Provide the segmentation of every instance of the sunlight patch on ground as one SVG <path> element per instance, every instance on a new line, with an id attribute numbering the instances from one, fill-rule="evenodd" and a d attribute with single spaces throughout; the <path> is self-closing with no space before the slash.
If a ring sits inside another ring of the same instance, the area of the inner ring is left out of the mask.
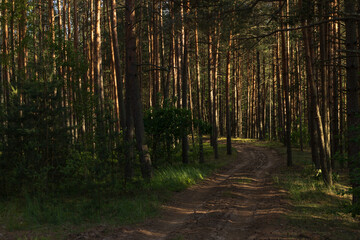
<path id="1" fill-rule="evenodd" d="M 256 182 L 256 180 L 252 178 L 244 177 L 234 177 L 230 180 L 232 180 L 239 183 L 251 183 Z"/>

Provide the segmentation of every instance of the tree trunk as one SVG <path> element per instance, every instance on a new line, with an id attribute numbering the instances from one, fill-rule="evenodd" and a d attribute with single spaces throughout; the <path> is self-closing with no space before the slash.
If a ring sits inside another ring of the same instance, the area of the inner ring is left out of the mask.
<path id="1" fill-rule="evenodd" d="M 338 82 L 341 77 L 338 73 L 338 71 L 340 68 L 340 63 L 339 66 L 333 66 L 333 77 L 332 81 L 333 87 L 333 91 L 332 116 L 332 127 L 331 125 L 332 133 L 332 152 L 333 154 L 337 154 L 339 150 L 339 138 L 340 140 L 339 131 L 339 116 L 338 112 L 339 108 L 339 86 Z M 337 39 L 334 44 L 333 47 L 333 53 L 335 57 L 333 60 L 333 65 L 337 64 L 337 60 L 334 60 L 337 58 L 341 59 L 338 53 L 339 50 L 338 45 L 339 39 Z M 339 27 L 337 22 L 336 22 L 334 23 L 333 24 L 333 36 L 337 36 L 338 27 Z M 331 166 L 334 168 L 336 166 Z M 334 165 L 334 161 L 333 160 L 333 165 Z"/>
<path id="2" fill-rule="evenodd" d="M 359 59 L 356 52 L 357 50 L 356 21 L 354 18 L 355 14 L 355 2 L 351 0 L 344 0 L 345 8 L 345 13 L 347 17 L 345 21 L 346 37 L 346 62 L 347 108 L 348 136 L 348 154 L 350 173 L 350 177 L 353 190 L 353 204 L 358 204 L 360 200 L 359 181 L 360 157 L 360 146 L 358 142 L 358 139 L 360 135 L 360 125 L 359 86 Z"/>
<path id="3" fill-rule="evenodd" d="M 188 72 L 187 74 L 188 68 L 188 36 L 187 28 L 185 31 L 185 22 L 187 18 L 188 10 L 188 4 L 187 0 L 183 0 L 182 6 L 182 10 L 181 11 L 183 12 L 182 19 L 182 32 L 183 54 L 181 64 L 182 62 L 182 107 L 183 109 L 187 109 L 187 100 Z M 185 164 L 189 163 L 188 162 L 188 137 L 186 133 L 182 138 L 182 162 Z"/>
<path id="4" fill-rule="evenodd" d="M 279 36 L 277 36 L 276 55 L 276 84 L 277 92 L 278 110 L 277 114 L 278 116 L 277 120 L 278 126 L 278 131 L 277 136 L 278 134 L 278 138 L 282 143 L 284 140 L 284 124 L 282 111 L 283 107 L 282 100 L 282 93 L 281 86 L 280 81 L 281 83 L 280 74 L 280 66 L 279 62 L 280 62 L 279 58 L 280 44 L 280 40 Z"/>
<path id="5" fill-rule="evenodd" d="M 125 3 L 126 34 L 125 38 L 126 54 L 126 95 L 130 101 L 126 103 L 127 105 L 131 104 L 132 109 L 131 113 L 134 121 L 136 140 L 137 149 L 140 156 L 141 170 L 143 178 L 147 180 L 150 180 L 152 173 L 151 161 L 147 146 L 145 142 L 145 131 L 144 127 L 142 107 L 140 89 L 140 85 L 138 77 L 136 46 L 136 32 L 135 5 L 135 0 L 126 0 Z"/>
<path id="6" fill-rule="evenodd" d="M 256 137 L 260 140 L 262 140 L 263 139 L 261 126 L 261 115 L 262 107 L 264 107 L 265 106 L 261 106 L 261 87 L 260 80 L 261 82 L 260 71 L 260 54 L 258 50 L 256 53 L 257 64 L 256 79 L 257 87 L 257 91 L 256 112 L 257 115 L 256 119 L 257 131 L 257 135 Z"/>
<path id="7" fill-rule="evenodd" d="M 316 122 L 315 124 L 318 132 L 320 144 L 319 149 L 320 147 L 320 159 L 325 156 L 326 142 L 323 123 L 322 119 L 321 112 L 318 102 L 318 98 L 317 89 L 316 85 L 313 79 L 313 68 L 312 59 L 314 59 L 314 55 L 312 50 L 310 46 L 311 46 L 311 29 L 307 29 L 303 28 L 302 30 L 305 49 L 306 65 L 307 77 L 311 93 L 311 104 L 313 107 L 314 117 Z M 332 174 L 328 167 L 329 162 L 320 160 L 321 167 L 323 179 L 327 186 L 332 186 Z M 302 24 L 304 25 L 307 23 L 303 17 Z M 299 1 L 300 6 L 302 6 L 302 0 Z M 331 171 L 331 166 L 330 169 Z"/>
<path id="8" fill-rule="evenodd" d="M 212 39 L 211 30 L 209 27 L 208 38 L 208 120 L 212 125 L 213 121 L 212 113 L 213 101 L 213 94 L 212 80 L 213 76 L 212 75 L 213 71 L 212 70 L 213 58 L 212 45 Z M 214 142 L 213 137 L 213 130 L 210 134 L 210 143 L 212 147 Z"/>
<path id="9" fill-rule="evenodd" d="M 196 69 L 197 97 L 197 110 L 198 118 L 201 122 L 202 120 L 201 101 L 200 95 L 201 87 L 201 75 L 200 68 L 199 49 L 198 29 L 197 20 L 197 9 L 195 9 L 195 36 L 195 53 Z M 200 163 L 204 163 L 203 145 L 202 132 L 200 126 L 199 128 L 199 155 L 199 161 Z"/>
<path id="10" fill-rule="evenodd" d="M 297 41 L 296 44 L 296 58 L 295 56 L 296 64 L 296 70 L 295 77 L 297 81 L 298 85 L 298 110 L 299 122 L 300 140 L 299 138 L 300 144 L 300 150 L 303 151 L 303 127 L 302 108 L 302 103 L 301 105 L 302 97 L 302 79 L 300 67 L 300 58 L 299 41 Z"/>
<path id="11" fill-rule="evenodd" d="M 3 94 L 4 99 L 3 100 L 3 104 L 4 102 L 6 108 L 6 112 L 9 112 L 10 104 L 10 88 L 11 84 L 10 79 L 10 68 L 9 70 L 10 61 L 8 60 L 4 61 L 3 59 L 4 62 L 0 64 L 2 68 L 0 72 L 1 76 L 0 76 L 3 83 L 2 88 L 3 86 L 3 92 L 1 93 L 0 94 Z M 6 7 L 4 7 L 2 11 L 3 22 L 1 27 L 3 32 L 2 37 L 2 54 L 4 55 L 5 59 L 9 59 L 9 38 L 8 19 L 9 17 L 8 12 Z M 3 4 L 8 4 L 8 0 L 4 0 Z M 3 123 L 6 124 L 8 123 Z M 4 142 L 5 144 L 5 139 Z"/>
<path id="12" fill-rule="evenodd" d="M 162 68 L 165 66 L 165 50 L 164 27 L 164 20 L 163 22 L 164 17 L 163 12 L 163 8 L 162 1 L 160 1 L 159 4 L 159 11 L 160 31 L 160 37 L 159 35 L 160 41 L 160 46 L 161 48 L 159 52 L 160 52 L 160 61 L 159 62 Z M 164 69 L 160 71 L 161 75 L 161 79 L 163 94 L 163 96 L 164 102 L 167 98 L 168 100 L 169 92 L 169 84 L 170 86 L 169 80 L 165 75 Z"/>
<path id="13" fill-rule="evenodd" d="M 172 94 L 173 102 L 177 95 L 177 82 L 178 76 L 177 78 L 178 72 L 177 64 L 176 59 L 177 59 L 176 48 L 176 43 L 175 28 L 175 24 L 174 1 L 170 1 L 170 5 L 171 25 L 171 48 L 172 60 L 172 64 L 171 69 L 173 77 L 173 90 Z"/>
<path id="14" fill-rule="evenodd" d="M 236 92 L 236 98 L 237 118 L 238 121 L 237 126 L 237 133 L 238 137 L 242 138 L 243 136 L 243 114 L 242 97 L 243 85 L 241 80 L 242 72 L 242 68 L 241 63 L 242 65 L 242 59 L 238 53 L 237 54 L 237 62 L 238 62 L 236 70 L 236 76 L 235 83 L 237 87 Z"/>
<path id="15" fill-rule="evenodd" d="M 283 84 L 285 95 L 286 120 L 286 134 L 285 139 L 287 150 L 287 166 L 292 166 L 292 159 L 291 138 L 291 114 L 290 97 L 289 78 L 288 63 L 288 59 L 287 48 L 285 40 L 285 34 L 282 30 L 281 35 L 281 40 L 282 44 L 281 51 L 282 58 Z M 283 29 L 284 27 L 282 21 L 281 22 L 281 28 Z M 279 3 L 281 4 L 281 0 Z"/>
<path id="16" fill-rule="evenodd" d="M 230 155 L 232 154 L 231 139 L 231 127 L 230 108 L 230 99 L 229 92 L 230 78 L 230 74 L 231 70 L 230 69 L 231 61 L 230 57 L 231 58 L 232 37 L 232 33 L 230 30 L 229 43 L 227 55 L 226 74 L 226 122 L 227 142 L 227 154 Z"/>
<path id="17" fill-rule="evenodd" d="M 322 87 L 321 88 L 321 92 L 322 96 L 321 100 L 322 112 L 322 119 L 324 130 L 324 136 L 323 136 L 325 143 L 324 155 L 324 159 L 319 159 L 325 162 L 326 167 L 327 167 L 329 172 L 332 172 L 331 165 L 331 161 L 330 128 L 330 117 L 329 98 L 330 100 L 329 85 L 330 79 L 328 73 L 328 64 L 326 64 L 329 60 L 328 52 L 329 44 L 327 37 L 328 33 L 328 23 L 322 23 L 320 26 L 320 75 Z M 322 20 L 327 21 L 328 19 L 327 12 L 328 14 L 328 6 L 325 0 L 321 0 L 319 4 L 319 13 Z"/>
<path id="18" fill-rule="evenodd" d="M 101 36 L 101 0 L 95 0 L 94 4 L 95 18 L 95 22 L 94 50 L 95 59 L 94 64 L 94 75 L 95 89 L 95 93 L 98 99 L 96 106 L 96 120 L 97 124 L 96 131 L 97 138 L 96 145 L 97 150 L 100 159 L 104 160 L 107 156 L 106 149 L 106 142 L 105 140 L 106 136 L 105 131 L 104 114 L 105 106 L 104 91 L 104 87 L 102 69 L 102 54 L 101 47 L 102 49 Z"/>
<path id="19" fill-rule="evenodd" d="M 153 105 L 153 68 L 152 49 L 153 49 L 152 44 L 152 28 L 151 24 L 152 20 L 151 15 L 152 8 L 151 7 L 151 0 L 145 0 L 146 4 L 146 7 L 148 15 L 147 33 L 148 49 L 148 62 L 149 66 L 148 77 L 148 107 L 152 107 Z"/>
<path id="20" fill-rule="evenodd" d="M 213 146 L 215 159 L 219 158 L 218 157 L 218 111 L 217 96 L 218 86 L 217 88 L 218 76 L 218 63 L 219 55 L 220 31 L 219 27 L 216 27 L 215 30 L 214 34 L 216 38 L 216 45 L 213 45 L 214 49 L 213 50 L 213 83 L 212 81 L 213 87 L 213 104 L 212 108 L 213 112 L 212 114 L 213 128 Z"/>
<path id="21" fill-rule="evenodd" d="M 112 50 L 114 54 L 115 60 L 115 70 L 116 76 L 114 76 L 115 78 L 117 89 L 116 88 L 117 93 L 119 108 L 120 121 L 120 125 L 122 129 L 125 129 L 126 121 L 125 107 L 124 103 L 123 88 L 123 84 L 121 72 L 121 61 L 119 51 L 120 51 L 119 46 L 119 44 L 117 32 L 117 26 L 116 5 L 116 0 L 108 0 L 110 3 L 111 9 L 110 11 L 111 27 L 113 46 Z"/>

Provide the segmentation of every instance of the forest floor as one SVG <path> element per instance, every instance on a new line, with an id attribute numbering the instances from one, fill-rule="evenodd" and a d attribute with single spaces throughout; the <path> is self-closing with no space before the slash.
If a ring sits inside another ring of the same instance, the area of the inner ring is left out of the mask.
<path id="1" fill-rule="evenodd" d="M 132 226 L 128 226 L 110 230 L 104 227 L 100 227 L 84 233 L 71 235 L 67 239 L 72 240 L 83 240 L 87 239 L 102 240 L 132 239 L 136 240 L 147 239 L 171 239 L 175 240 L 188 239 L 198 240 L 203 239 L 326 239 L 338 239 L 336 233 L 340 229 L 332 229 L 324 235 L 293 224 L 287 216 L 293 209 L 286 192 L 273 183 L 273 174 L 278 173 L 279 169 L 286 164 L 285 160 L 273 149 L 235 142 L 234 147 L 238 153 L 237 160 L 216 174 L 182 192 L 176 194 L 169 203 L 163 206 L 161 214 L 156 218 L 150 219 L 144 223 Z M 350 232 L 350 239 L 360 239 L 359 231 Z"/>
<path id="2" fill-rule="evenodd" d="M 159 215 L 138 224 L 122 226 L 101 226 L 93 227 L 81 233 L 68 233 L 66 240 L 114 240 L 127 239 L 131 240 L 154 239 L 180 240 L 221 239 L 227 240 L 236 239 L 355 239 L 360 239 L 360 229 L 358 220 L 349 220 L 351 227 L 340 223 L 345 221 L 338 213 L 330 215 L 331 220 L 323 219 L 312 210 L 308 215 L 302 213 L 289 196 L 289 192 L 276 183 L 282 172 L 289 174 L 285 159 L 277 149 L 260 146 L 239 141 L 234 141 L 233 146 L 237 153 L 237 159 L 199 183 L 181 192 L 176 193 L 162 207 Z M 43 238 L 33 238 L 39 240 Z"/>

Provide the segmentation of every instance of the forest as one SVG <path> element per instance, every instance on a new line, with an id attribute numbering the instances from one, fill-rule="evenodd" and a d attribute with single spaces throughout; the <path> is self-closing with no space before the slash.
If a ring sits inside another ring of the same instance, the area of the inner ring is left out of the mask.
<path id="1" fill-rule="evenodd" d="M 65 217 L 63 221 L 75 224 L 90 220 L 90 215 L 108 216 L 100 210 L 108 199 L 125 198 L 132 202 L 131 197 L 141 195 L 140 202 L 151 192 L 181 191 L 235 159 L 239 140 L 283 145 L 286 172 L 299 170 L 296 154 L 305 152 L 313 174 L 325 189 L 337 189 L 339 179 L 345 180 L 348 187 L 341 193 L 348 196 L 347 214 L 355 217 L 360 214 L 360 15 L 360 1 L 350 0 L 81 0 L 0 0 L 0 225 L 10 221 L 5 214 L 12 202 L 35 208 L 40 212 L 63 211 L 64 207 L 55 208 L 60 200 L 93 211 L 75 219 Z M 35 219 L 40 224 L 63 222 L 50 214 Z M 172 195 L 167 193 L 159 201 L 165 201 Z M 171 182 L 181 176 L 180 183 Z"/>

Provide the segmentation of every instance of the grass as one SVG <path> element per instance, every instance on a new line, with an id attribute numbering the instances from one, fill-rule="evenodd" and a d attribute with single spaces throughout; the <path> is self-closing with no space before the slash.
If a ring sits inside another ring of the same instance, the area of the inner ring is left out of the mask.
<path id="1" fill-rule="evenodd" d="M 292 225 L 304 232 L 320 235 L 323 239 L 360 239 L 359 223 L 359 219 L 353 218 L 350 212 L 351 200 L 350 195 L 344 194 L 349 188 L 349 183 L 346 171 L 335 174 L 337 180 L 333 187 L 329 188 L 324 185 L 320 173 L 314 169 L 311 159 L 311 154 L 309 150 L 301 151 L 297 149 L 293 149 L 293 160 L 294 166 L 289 168 L 284 166 L 277 175 L 273 176 L 274 182 L 281 188 L 287 190 L 290 203 L 293 207 L 287 217 Z M 285 158 L 286 156 L 286 149 L 281 143 L 263 141 L 254 143 L 255 145 L 267 147 L 274 149 Z"/>
<path id="2" fill-rule="evenodd" d="M 102 225 L 110 227 L 141 222 L 158 214 L 161 204 L 170 198 L 173 193 L 181 191 L 203 179 L 213 172 L 236 158 L 236 153 L 230 157 L 226 156 L 226 147 L 219 144 L 219 152 L 220 158 L 215 160 L 213 154 L 211 146 L 206 142 L 204 145 L 204 152 L 206 163 L 200 165 L 193 160 L 189 165 L 176 164 L 158 169 L 154 171 L 154 176 L 151 182 L 147 183 L 140 180 L 126 186 L 126 191 L 117 195 L 103 195 L 99 192 L 93 196 L 63 197 L 54 198 L 48 197 L 26 197 L 22 199 L 13 199 L 9 201 L 0 202 L 0 226 L 4 226 L 7 231 L 14 232 L 30 231 L 34 232 L 35 236 L 46 236 L 51 233 L 51 239 L 60 239 L 72 232 L 80 232 L 93 226 Z M 190 152 L 189 159 L 195 159 L 196 149 Z M 36 237 L 30 240 L 47 238 Z M 22 240 L 28 238 L 18 238 Z"/>

